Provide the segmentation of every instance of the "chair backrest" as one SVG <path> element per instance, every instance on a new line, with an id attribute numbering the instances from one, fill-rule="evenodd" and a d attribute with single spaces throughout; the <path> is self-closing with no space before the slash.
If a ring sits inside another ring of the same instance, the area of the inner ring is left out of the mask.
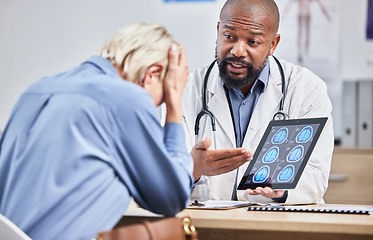
<path id="1" fill-rule="evenodd" d="M 0 215 L 0 239 L 19 240 L 31 240 L 31 238 L 25 234 L 22 230 L 7 218 L 1 214 Z"/>

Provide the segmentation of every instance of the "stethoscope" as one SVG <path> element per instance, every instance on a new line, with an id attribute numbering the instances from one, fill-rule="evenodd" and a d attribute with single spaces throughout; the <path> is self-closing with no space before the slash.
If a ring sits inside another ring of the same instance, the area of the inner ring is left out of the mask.
<path id="1" fill-rule="evenodd" d="M 215 122 L 215 118 L 211 111 L 207 108 L 206 92 L 208 79 L 212 69 L 213 68 L 215 63 L 216 63 L 216 58 L 210 65 L 205 75 L 202 90 L 202 109 L 197 116 L 195 122 L 195 132 L 196 142 L 198 137 L 199 131 L 199 126 L 202 116 L 206 115 L 210 118 L 214 139 L 214 143 L 216 144 L 215 134 L 216 128 Z M 279 111 L 274 114 L 273 119 L 274 120 L 284 120 L 288 118 L 287 114 L 283 111 L 284 107 L 284 103 L 286 92 L 286 87 L 285 76 L 283 68 L 281 64 L 278 59 L 274 56 L 272 54 L 272 56 L 277 64 L 280 72 L 282 85 L 282 95 L 279 107 Z"/>

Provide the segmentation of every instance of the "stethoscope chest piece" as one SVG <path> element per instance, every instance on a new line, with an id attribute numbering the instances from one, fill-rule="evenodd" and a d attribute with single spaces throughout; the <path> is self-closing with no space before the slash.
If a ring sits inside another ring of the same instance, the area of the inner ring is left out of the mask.
<path id="1" fill-rule="evenodd" d="M 281 112 L 274 113 L 276 114 L 273 116 L 273 120 L 286 120 L 288 118 L 286 114 L 285 113 L 281 111 Z"/>

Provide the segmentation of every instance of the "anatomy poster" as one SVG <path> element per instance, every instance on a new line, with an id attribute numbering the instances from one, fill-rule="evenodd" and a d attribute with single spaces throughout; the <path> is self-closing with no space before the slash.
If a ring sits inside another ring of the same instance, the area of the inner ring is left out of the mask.
<path id="1" fill-rule="evenodd" d="M 275 0 L 279 7 L 281 16 L 279 33 L 281 34 L 281 39 L 278 47 L 275 52 L 279 57 L 299 65 L 306 67 L 315 73 L 327 83 L 330 97 L 337 97 L 341 88 L 340 71 L 340 53 L 339 49 L 340 45 L 339 30 L 339 11 L 340 0 Z"/>
<path id="2" fill-rule="evenodd" d="M 367 23 L 367 39 L 373 40 L 373 0 L 369 0 L 368 2 L 368 6 Z"/>

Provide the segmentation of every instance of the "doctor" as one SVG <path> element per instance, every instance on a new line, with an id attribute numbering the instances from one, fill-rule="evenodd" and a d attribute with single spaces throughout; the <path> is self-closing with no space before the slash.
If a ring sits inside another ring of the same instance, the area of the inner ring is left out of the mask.
<path id="1" fill-rule="evenodd" d="M 209 65 L 192 73 L 183 95 L 183 104 L 184 124 L 188 145 L 194 160 L 194 178 L 198 180 L 191 197 L 203 201 L 208 199 L 225 200 L 246 200 L 260 203 L 279 202 L 292 204 L 309 203 L 323 203 L 323 196 L 327 188 L 334 142 L 334 138 L 331 114 L 332 106 L 327 93 L 327 86 L 320 78 L 307 69 L 282 60 L 278 65 L 272 56 L 280 40 L 280 36 L 277 32 L 279 24 L 279 13 L 276 3 L 272 0 L 228 0 L 222 8 L 217 28 L 216 63 L 211 64 L 212 68 L 207 80 L 205 92 L 206 107 L 214 117 L 216 130 L 213 134 L 211 119 L 206 114 L 202 116 L 198 125 L 198 136 L 195 138 L 195 125 L 196 119 L 202 108 L 204 79 Z M 242 166 L 236 169 L 222 173 L 221 169 L 212 167 L 214 149 L 224 149 L 242 147 L 254 152 L 260 141 L 268 124 L 279 109 L 284 90 L 284 113 L 291 119 L 300 118 L 329 117 L 326 125 L 313 152 L 296 188 L 292 190 L 276 191 L 269 188 L 257 188 L 256 190 L 236 191 L 236 185 L 241 179 L 249 163 L 245 162 Z M 284 72 L 285 85 L 283 89 L 280 67 Z"/>

